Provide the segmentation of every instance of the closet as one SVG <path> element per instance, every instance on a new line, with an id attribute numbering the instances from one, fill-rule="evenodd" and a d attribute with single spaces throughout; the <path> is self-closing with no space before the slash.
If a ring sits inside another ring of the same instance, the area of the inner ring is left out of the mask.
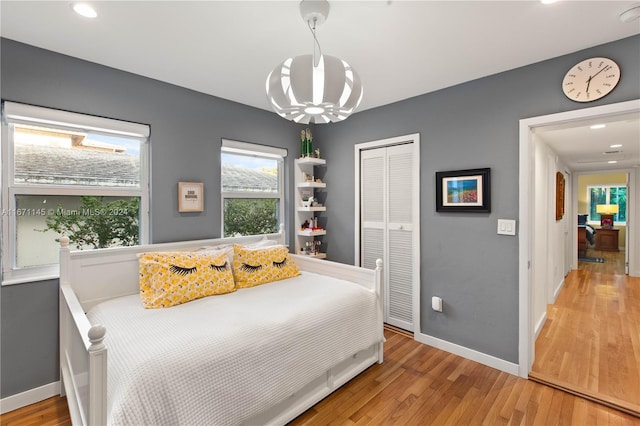
<path id="1" fill-rule="evenodd" d="M 361 266 L 373 269 L 377 258 L 383 259 L 385 274 L 385 323 L 410 331 L 415 331 L 414 320 L 418 305 L 419 285 L 419 188 L 419 158 L 415 134 L 413 138 L 395 138 L 385 142 L 394 142 L 379 146 L 380 141 L 367 149 L 362 143 L 359 150 L 359 225 L 359 261 Z"/>

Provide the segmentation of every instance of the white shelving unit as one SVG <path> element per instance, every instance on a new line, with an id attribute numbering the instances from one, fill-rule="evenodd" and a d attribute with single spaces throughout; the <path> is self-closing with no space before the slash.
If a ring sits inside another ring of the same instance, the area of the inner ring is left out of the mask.
<path id="1" fill-rule="evenodd" d="M 295 166 L 295 204 L 296 208 L 295 221 L 296 236 L 295 241 L 295 254 L 306 254 L 311 257 L 322 258 L 326 258 L 326 253 L 308 254 L 306 248 L 308 242 L 316 241 L 316 237 L 326 235 L 327 231 L 324 229 L 302 229 L 303 224 L 307 221 L 312 224 L 317 212 L 326 212 L 326 206 L 303 206 L 303 199 L 307 199 L 310 197 L 316 197 L 316 191 L 326 189 L 326 183 L 322 182 L 317 182 L 315 176 L 315 167 L 326 166 L 326 160 L 317 158 L 307 157 L 294 160 Z M 313 180 L 304 179 L 306 177 L 313 177 Z"/>

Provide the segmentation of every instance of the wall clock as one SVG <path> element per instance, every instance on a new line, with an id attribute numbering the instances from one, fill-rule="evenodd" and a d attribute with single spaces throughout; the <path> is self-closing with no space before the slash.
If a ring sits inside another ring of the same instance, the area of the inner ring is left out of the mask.
<path id="1" fill-rule="evenodd" d="M 612 91 L 618 83 L 620 78 L 620 69 L 617 63 L 611 59 L 599 57 L 584 60 L 572 67 L 566 74 L 562 83 L 562 88 L 566 96 L 570 99 L 577 102 L 587 102 L 594 101 L 603 97 Z"/>

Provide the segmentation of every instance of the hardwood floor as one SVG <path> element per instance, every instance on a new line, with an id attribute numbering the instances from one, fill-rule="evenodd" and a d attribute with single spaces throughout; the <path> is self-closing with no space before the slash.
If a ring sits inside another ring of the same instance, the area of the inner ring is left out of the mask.
<path id="1" fill-rule="evenodd" d="M 605 258 L 605 263 L 594 263 L 580 262 L 579 269 L 570 272 L 554 305 L 548 305 L 547 320 L 536 341 L 535 357 L 531 377 L 583 394 L 587 397 L 597 399 L 640 416 L 640 278 L 624 276 L 624 254 L 590 250 L 588 256 Z"/>
<path id="2" fill-rule="evenodd" d="M 541 384 L 514 376 L 417 342 L 405 336 L 386 330 L 385 363 L 374 365 L 290 423 L 291 426 L 314 425 L 485 425 L 511 424 L 534 425 L 611 425 L 622 426 L 639 424 L 640 420 L 616 410 Z M 0 416 L 1 426 L 45 425 L 70 425 L 65 399 L 57 397 Z"/>
<path id="3" fill-rule="evenodd" d="M 45 400 L 10 412 L 0 416 L 0 426 L 71 426 L 71 421 L 66 401 L 66 398 L 57 396 Z"/>

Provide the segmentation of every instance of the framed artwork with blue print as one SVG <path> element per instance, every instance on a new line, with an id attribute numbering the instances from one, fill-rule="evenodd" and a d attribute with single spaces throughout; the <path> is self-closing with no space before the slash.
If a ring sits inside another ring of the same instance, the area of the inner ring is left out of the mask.
<path id="1" fill-rule="evenodd" d="M 473 169 L 436 172 L 436 212 L 482 212 L 486 213 L 490 212 L 490 168 Z"/>

